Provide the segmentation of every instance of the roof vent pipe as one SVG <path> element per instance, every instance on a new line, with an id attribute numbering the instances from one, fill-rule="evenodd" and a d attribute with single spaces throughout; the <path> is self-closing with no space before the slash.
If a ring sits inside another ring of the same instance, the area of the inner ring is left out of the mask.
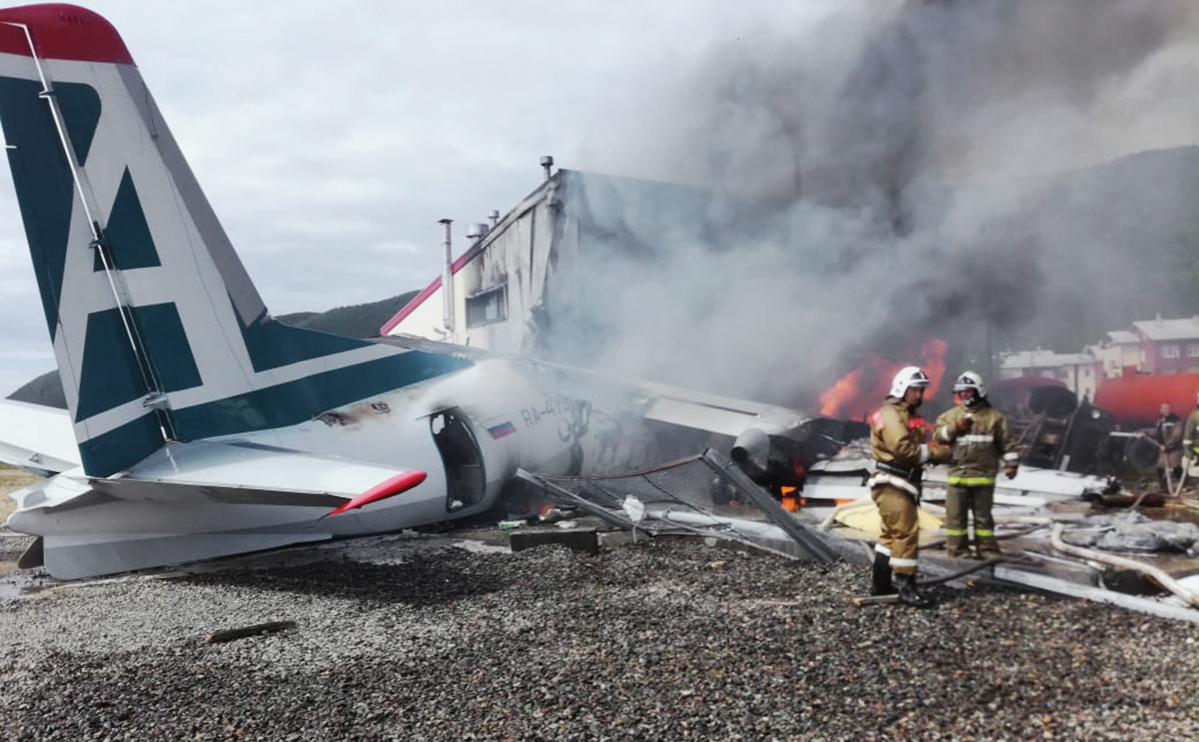
<path id="1" fill-rule="evenodd" d="M 445 337 L 448 342 L 454 342 L 454 310 L 452 242 L 451 231 L 452 219 L 444 218 L 438 221 L 444 228 L 444 235 L 443 242 L 445 257 L 444 271 L 442 281 L 443 305 L 443 320 L 446 333 Z"/>
<path id="2" fill-rule="evenodd" d="M 492 228 L 499 224 L 498 223 L 500 216 L 500 214 L 498 210 L 493 209 L 488 215 Z M 1196 317 L 1199 319 L 1199 316 Z"/>
<path id="3" fill-rule="evenodd" d="M 485 223 L 474 223 L 466 234 L 468 239 L 477 241 L 484 237 L 489 231 L 489 226 Z"/>
<path id="4" fill-rule="evenodd" d="M 547 181 L 552 175 L 552 168 L 554 164 L 554 158 L 548 154 L 540 158 L 540 163 L 544 170 Z"/>

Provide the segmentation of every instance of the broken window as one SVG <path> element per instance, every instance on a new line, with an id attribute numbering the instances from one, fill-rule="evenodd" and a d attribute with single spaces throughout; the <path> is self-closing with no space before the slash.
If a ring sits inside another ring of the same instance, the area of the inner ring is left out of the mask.
<path id="1" fill-rule="evenodd" d="M 507 306 L 506 285 L 484 290 L 466 298 L 467 326 L 472 327 L 507 320 Z"/>

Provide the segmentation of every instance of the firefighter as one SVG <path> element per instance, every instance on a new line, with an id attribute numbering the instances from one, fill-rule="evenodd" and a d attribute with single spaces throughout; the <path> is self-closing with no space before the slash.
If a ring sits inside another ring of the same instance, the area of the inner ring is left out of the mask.
<path id="1" fill-rule="evenodd" d="M 1183 449 L 1190 458 L 1191 464 L 1199 464 L 1199 390 L 1196 393 L 1196 406 L 1191 412 L 1186 421 L 1183 437 Z"/>
<path id="2" fill-rule="evenodd" d="M 1151 436 L 1159 448 L 1159 455 L 1156 466 L 1156 472 L 1159 483 L 1163 490 L 1169 491 L 1169 481 L 1178 481 L 1182 474 L 1183 438 L 1184 440 L 1183 428 L 1180 418 L 1172 412 L 1171 404 L 1163 402 L 1159 409 L 1159 416 L 1156 421 L 1154 431 Z M 1167 481 L 1167 470 L 1173 479 Z"/>
<path id="3" fill-rule="evenodd" d="M 932 601 L 917 589 L 916 580 L 919 529 L 917 515 L 924 464 L 929 461 L 932 451 L 925 441 L 924 421 L 916 414 L 930 381 L 928 376 L 916 366 L 902 368 L 893 378 L 889 394 L 884 403 L 871 417 L 871 441 L 876 467 L 868 483 L 881 518 L 881 534 L 875 549 L 872 579 L 872 595 L 898 594 L 900 601 L 908 605 L 924 608 L 932 606 Z"/>
<path id="4" fill-rule="evenodd" d="M 975 547 L 979 558 L 986 559 L 1002 556 L 995 536 L 992 510 L 996 477 L 1001 463 L 1008 478 L 1015 477 L 1018 467 L 1018 458 L 1007 420 L 1003 413 L 991 406 L 986 397 L 986 387 L 980 375 L 967 370 L 956 379 L 953 390 L 957 405 L 946 411 L 936 420 L 933 439 L 951 447 L 952 457 L 947 477 L 946 524 L 946 548 L 949 556 L 959 558 L 971 556 L 968 523 L 969 514 L 973 513 Z"/>

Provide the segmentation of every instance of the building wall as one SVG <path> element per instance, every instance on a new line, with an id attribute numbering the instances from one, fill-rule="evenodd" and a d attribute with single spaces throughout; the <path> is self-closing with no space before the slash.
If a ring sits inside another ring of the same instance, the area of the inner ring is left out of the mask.
<path id="1" fill-rule="evenodd" d="M 1172 340 L 1165 340 L 1154 343 L 1156 354 L 1155 364 L 1159 373 L 1175 373 L 1199 371 L 1199 338 Z"/>
<path id="2" fill-rule="evenodd" d="M 645 272 L 655 258 L 674 245 L 702 244 L 703 217 L 709 210 L 710 195 L 693 187 L 561 170 L 531 194 L 454 263 L 454 332 L 445 334 L 440 286 L 431 286 L 383 328 L 389 334 L 407 334 L 506 352 L 527 353 L 576 365 L 587 365 L 616 331 L 629 329 L 616 323 L 636 318 L 636 308 L 651 298 L 656 306 L 659 294 L 637 297 L 625 289 L 629 276 Z M 652 282 L 644 282 L 643 294 L 655 291 Z"/>
<path id="3" fill-rule="evenodd" d="M 489 233 L 472 245 L 456 260 L 452 280 L 452 327 L 446 332 L 443 288 L 437 281 L 401 312 L 402 316 L 387 332 L 392 335 L 403 334 L 506 352 L 523 352 L 536 338 L 535 308 L 542 303 L 554 272 L 571 261 L 560 254 L 552 263 L 548 256 L 563 247 L 554 240 L 557 218 L 554 182 L 550 182 L 526 199 Z"/>
<path id="4" fill-rule="evenodd" d="M 1141 366 L 1141 348 L 1140 344 L 1116 343 L 1099 349 L 1098 356 L 1101 360 L 1103 374 L 1109 378 L 1117 378 L 1124 375 L 1125 369 L 1131 367 L 1140 370 Z"/>

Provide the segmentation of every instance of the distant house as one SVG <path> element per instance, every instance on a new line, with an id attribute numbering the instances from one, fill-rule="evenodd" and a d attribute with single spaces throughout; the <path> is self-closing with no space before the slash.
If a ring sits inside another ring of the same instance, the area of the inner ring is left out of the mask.
<path id="1" fill-rule="evenodd" d="M 1098 346 L 1091 346 L 1092 354 L 1101 359 L 1105 376 L 1111 378 L 1123 376 L 1128 370 L 1138 370 L 1141 365 L 1141 346 L 1139 337 L 1133 332 L 1125 330 L 1107 332 L 1108 340 Z"/>
<path id="2" fill-rule="evenodd" d="M 1038 348 L 1034 350 L 1018 351 L 1000 354 L 999 378 L 1004 379 L 1032 376 L 1054 379 L 1062 382 L 1080 397 L 1086 396 L 1093 399 L 1100 378 L 1103 372 L 1103 360 L 1089 353 L 1064 354 Z"/>
<path id="3" fill-rule="evenodd" d="M 1147 373 L 1168 374 L 1186 372 L 1199 372 L 1199 316 L 1177 319 L 1162 319 L 1159 315 L 1156 319 L 1133 322 L 1132 334 L 1136 336 L 1140 346 L 1139 371 Z"/>

